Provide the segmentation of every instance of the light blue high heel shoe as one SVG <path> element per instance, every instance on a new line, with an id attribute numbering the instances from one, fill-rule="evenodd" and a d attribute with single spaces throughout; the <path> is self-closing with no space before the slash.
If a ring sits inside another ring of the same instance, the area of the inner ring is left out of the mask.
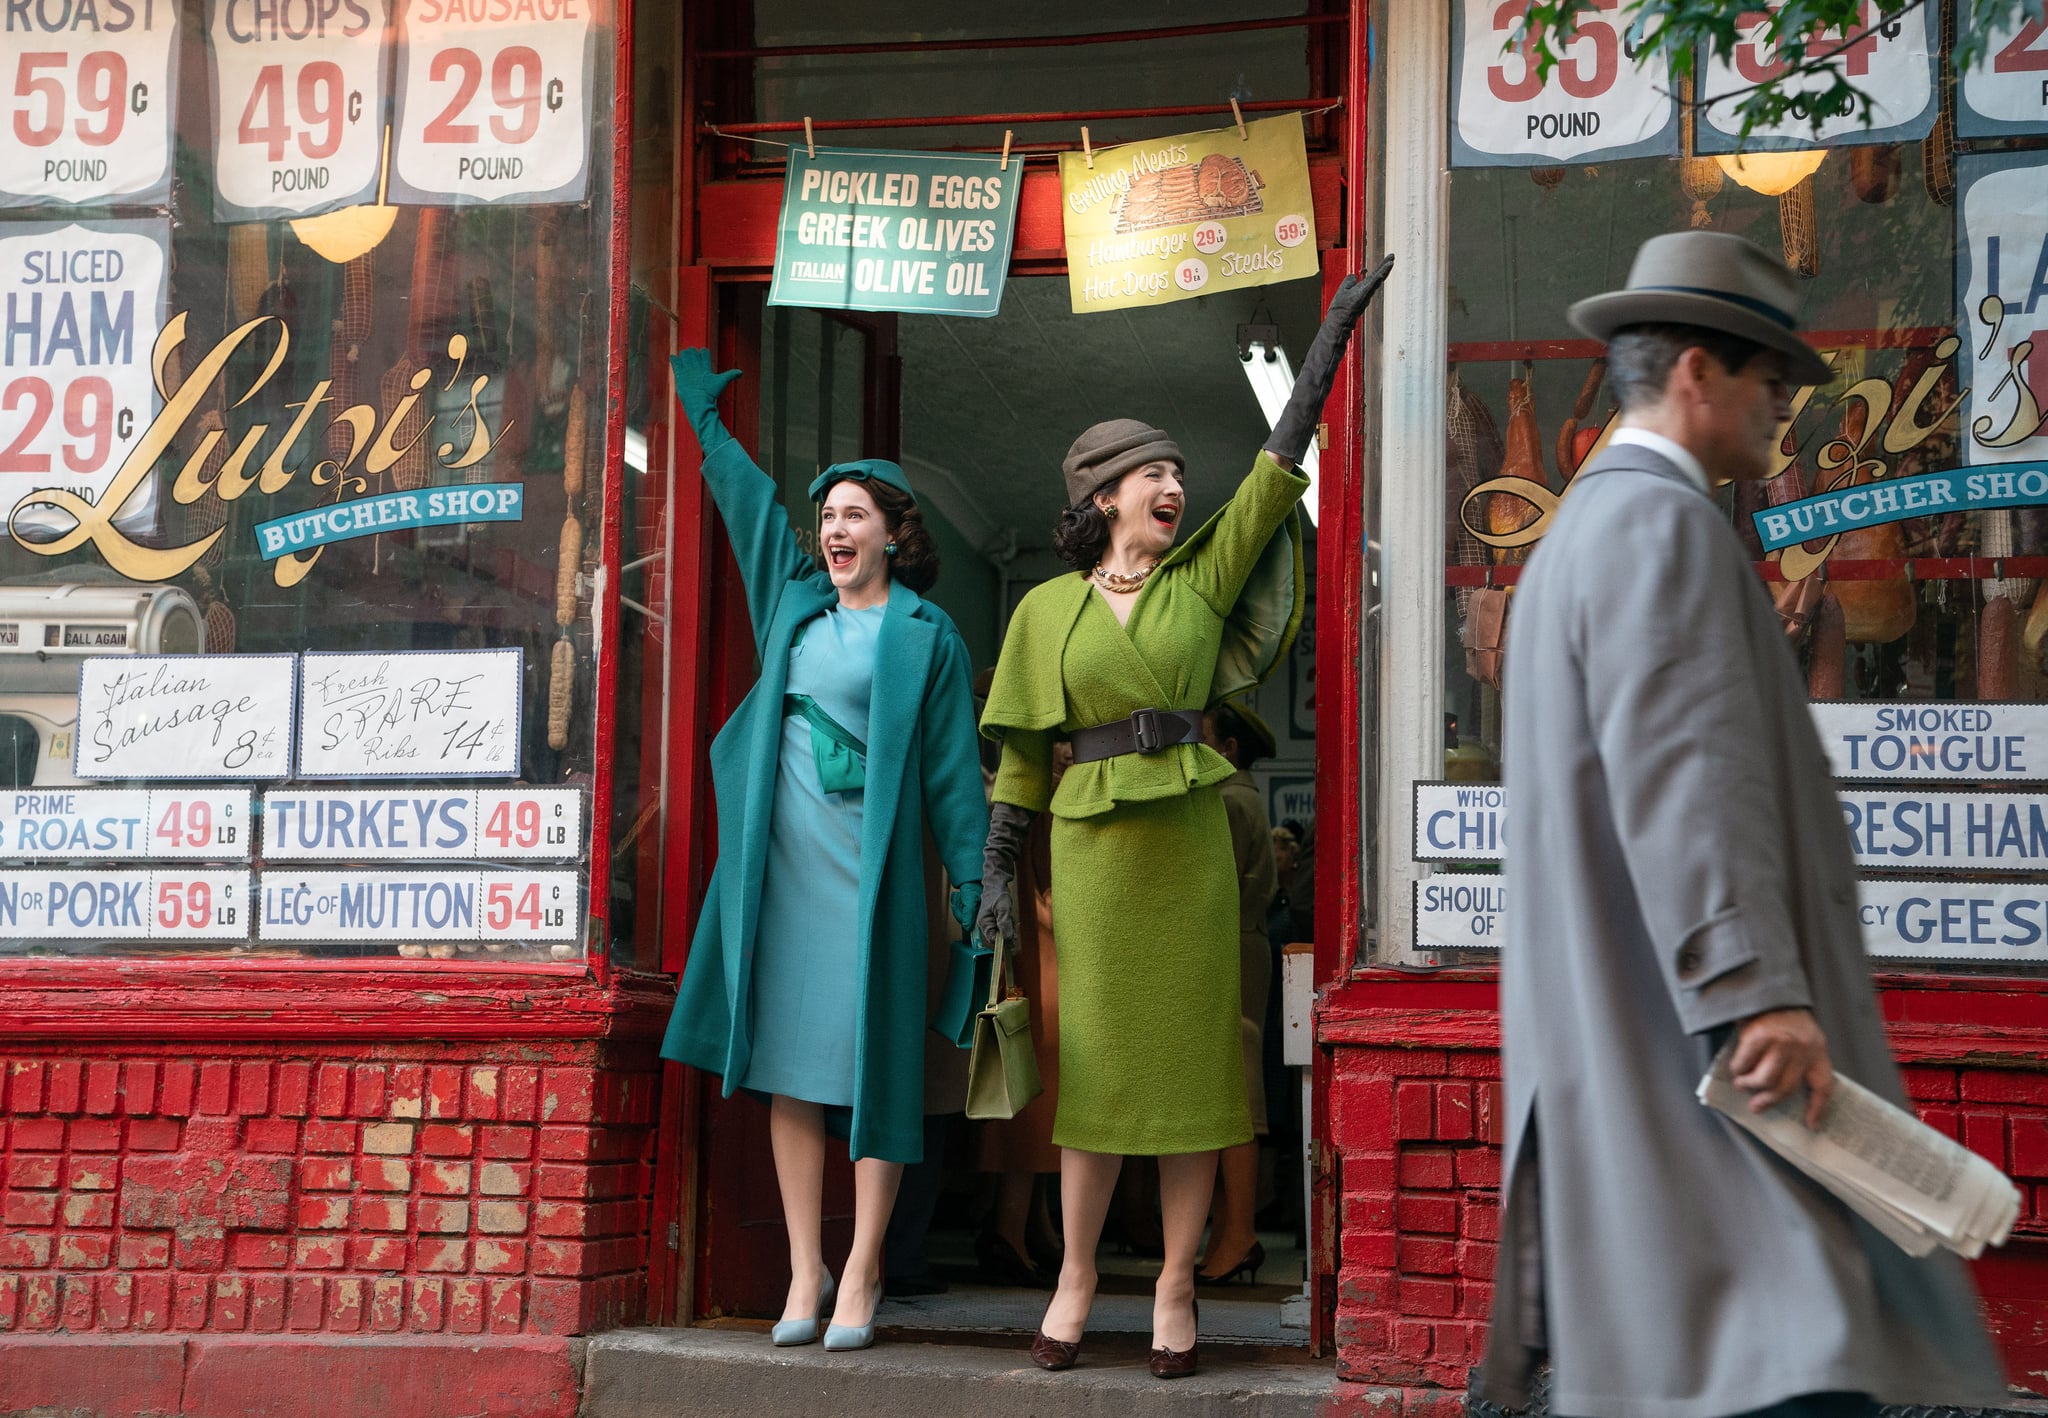
<path id="1" fill-rule="evenodd" d="M 816 1313 L 809 1319 L 779 1321 L 772 1328 L 771 1337 L 774 1346 L 783 1347 L 807 1345 L 817 1340 L 824 1315 L 829 1312 L 836 1295 L 836 1283 L 829 1273 L 819 1295 Z M 826 1344 L 829 1348 L 831 1336 L 828 1331 Z"/>
<path id="2" fill-rule="evenodd" d="M 828 1351 L 848 1351 L 864 1349 L 873 1345 L 876 1333 L 875 1316 L 871 1313 L 870 1322 L 861 1326 L 846 1326 L 835 1323 L 828 1325 L 824 1336 L 823 1347 Z M 877 1310 L 882 1299 L 881 1288 L 878 1280 L 875 1290 L 874 1304 Z"/>

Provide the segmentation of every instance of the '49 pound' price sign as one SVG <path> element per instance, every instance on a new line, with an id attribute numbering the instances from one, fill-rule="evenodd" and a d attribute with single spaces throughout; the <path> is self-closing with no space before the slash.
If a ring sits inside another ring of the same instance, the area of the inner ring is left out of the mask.
<path id="1" fill-rule="evenodd" d="M 115 200 L 140 205 L 159 203 L 167 193 L 175 101 L 172 89 L 179 3 L 170 0 L 15 0 L 0 9 L 0 208 L 102 204 Z"/>
<path id="2" fill-rule="evenodd" d="M 371 200 L 377 191 L 389 63 L 385 47 L 387 0 L 208 0 L 208 40 L 213 62 L 216 216 L 225 222 L 303 216 Z"/>
<path id="3" fill-rule="evenodd" d="M 390 201 L 420 205 L 480 203 L 531 204 L 580 201 L 587 191 L 595 43 L 604 0 L 399 0 L 402 12 Z"/>

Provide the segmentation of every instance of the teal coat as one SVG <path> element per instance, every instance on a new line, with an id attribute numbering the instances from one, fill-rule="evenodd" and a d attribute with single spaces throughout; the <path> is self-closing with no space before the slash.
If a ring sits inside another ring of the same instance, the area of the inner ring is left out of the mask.
<path id="1" fill-rule="evenodd" d="M 852 1156 L 911 1163 L 921 1159 L 928 933 L 923 845 L 927 825 L 953 882 L 979 882 L 988 815 L 978 757 L 967 650 L 947 614 L 893 580 L 877 649 L 870 712 L 856 948 L 865 985 L 857 1026 L 855 1099 L 848 1134 Z M 772 481 L 728 435 L 705 450 L 702 473 L 723 516 L 742 575 L 761 668 L 760 678 L 712 743 L 711 758 L 720 850 L 662 1050 L 664 1056 L 723 1076 L 727 1097 L 745 1076 L 752 1051 L 749 1008 L 754 941 L 764 890 L 803 891 L 803 881 L 764 881 L 790 648 L 800 627 L 838 602 L 836 589 L 797 542 Z"/>

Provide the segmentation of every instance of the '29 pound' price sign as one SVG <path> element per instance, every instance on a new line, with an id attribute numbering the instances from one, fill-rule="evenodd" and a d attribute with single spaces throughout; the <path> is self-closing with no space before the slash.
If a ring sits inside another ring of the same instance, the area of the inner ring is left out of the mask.
<path id="1" fill-rule="evenodd" d="M 603 0 L 403 0 L 390 201 L 420 205 L 454 205 L 464 203 L 539 204 L 582 200 L 588 183 L 595 42 Z"/>
<path id="2" fill-rule="evenodd" d="M 172 90 L 179 4 L 174 0 L 44 0 L 0 6 L 0 108 L 0 208 L 99 204 L 117 200 L 138 205 L 160 203 L 167 194 L 175 102 Z"/>
<path id="3" fill-rule="evenodd" d="M 96 867 L 82 870 L 34 869 L 0 871 L 0 941 L 50 939 L 85 940 L 244 941 L 250 932 L 250 873 L 239 869 L 114 869 Z"/>
<path id="4" fill-rule="evenodd" d="M 12 223 L 0 228 L 0 512 L 10 515 L 13 530 L 49 540 L 77 525 L 69 515 L 31 503 L 12 516 L 18 504 L 40 490 L 60 488 L 96 504 L 154 417 L 158 403 L 148 361 L 162 322 L 168 260 L 168 223 L 158 221 L 69 223 Z M 113 519 L 117 528 L 130 533 L 155 529 L 154 481 L 137 491 Z"/>
<path id="5" fill-rule="evenodd" d="M 386 0 L 209 0 L 208 39 L 213 62 L 216 217 L 227 222 L 303 216 L 373 199 L 378 181 L 387 90 Z"/>

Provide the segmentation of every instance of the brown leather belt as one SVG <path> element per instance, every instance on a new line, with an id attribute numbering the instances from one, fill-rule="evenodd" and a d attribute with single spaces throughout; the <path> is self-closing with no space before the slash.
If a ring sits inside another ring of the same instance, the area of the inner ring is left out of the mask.
<path id="1" fill-rule="evenodd" d="M 1176 744 L 1200 742 L 1204 717 L 1200 712 L 1144 708 L 1137 711 L 1127 718 L 1098 726 L 1074 730 L 1069 736 L 1075 763 L 1095 761 L 1129 753 L 1154 754 Z"/>

